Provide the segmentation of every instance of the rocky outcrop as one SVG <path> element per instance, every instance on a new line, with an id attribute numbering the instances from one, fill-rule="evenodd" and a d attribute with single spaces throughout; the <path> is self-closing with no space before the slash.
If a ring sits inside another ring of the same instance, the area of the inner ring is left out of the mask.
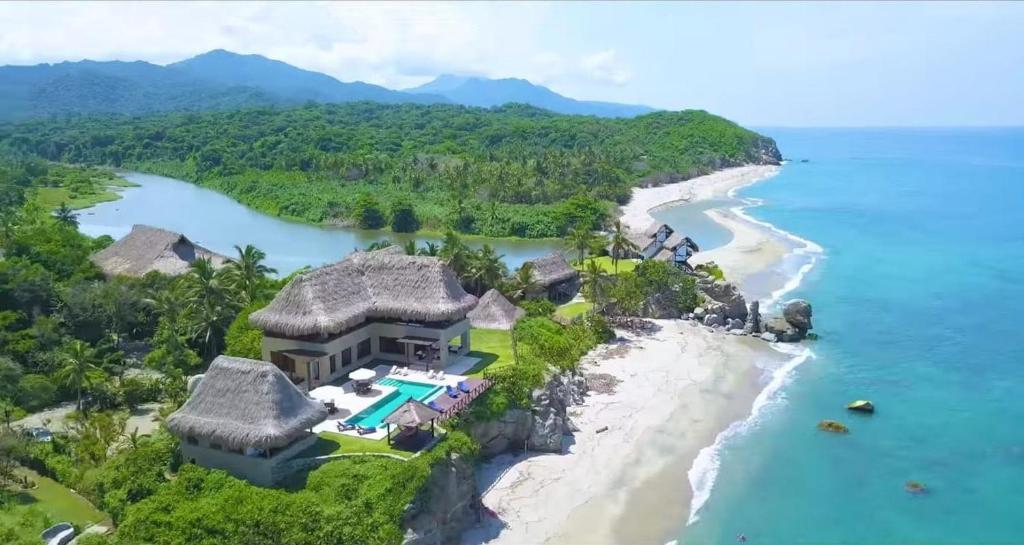
<path id="1" fill-rule="evenodd" d="M 830 420 L 821 420 L 817 426 L 819 430 L 833 433 L 844 434 L 850 433 L 848 427 L 838 421 Z"/>
<path id="2" fill-rule="evenodd" d="M 762 325 L 759 310 L 759 301 L 756 300 L 750 303 L 748 311 L 748 315 L 743 328 L 743 331 L 748 334 L 759 334 L 762 330 Z"/>
<path id="3" fill-rule="evenodd" d="M 722 327 L 724 324 L 724 320 L 722 316 L 718 314 L 710 314 L 705 317 L 703 321 L 703 325 L 711 327 Z"/>
<path id="4" fill-rule="evenodd" d="M 742 332 L 744 325 L 744 321 L 734 318 L 727 320 L 726 329 L 733 331 L 737 331 Z"/>
<path id="5" fill-rule="evenodd" d="M 465 529 L 476 522 L 479 506 L 475 470 L 473 464 L 461 456 L 453 454 L 448 459 L 435 463 L 425 484 L 421 487 L 413 501 L 404 510 L 401 524 L 405 530 L 403 545 L 438 545 L 457 542 Z"/>
<path id="6" fill-rule="evenodd" d="M 766 333 L 774 335 L 777 340 L 781 342 L 797 342 L 803 339 L 803 334 L 782 317 L 775 317 L 768 320 L 765 324 Z"/>
<path id="7" fill-rule="evenodd" d="M 469 433 L 480 446 L 482 456 L 489 457 L 510 451 L 529 450 L 543 452 L 561 452 L 563 437 L 575 429 L 567 414 L 568 406 L 582 403 L 588 389 L 585 377 L 567 373 L 553 375 L 544 387 L 533 392 L 530 410 L 514 408 L 507 410 L 500 418 L 488 421 L 473 421 L 469 426 Z"/>
<path id="8" fill-rule="evenodd" d="M 748 312 L 746 301 L 736 285 L 730 282 L 719 280 L 711 282 L 706 279 L 698 282 L 698 286 L 707 298 L 714 302 L 708 305 L 708 312 L 720 313 L 726 319 L 732 319 L 747 320 Z M 716 302 L 718 307 L 720 312 L 709 308 Z"/>
<path id="9" fill-rule="evenodd" d="M 529 410 L 513 408 L 508 410 L 498 419 L 486 421 L 473 421 L 469 427 L 469 433 L 480 446 L 480 452 L 482 456 L 489 457 L 513 450 L 525 450 L 528 439 L 531 433 L 534 418 Z"/>
<path id="10" fill-rule="evenodd" d="M 857 400 L 847 405 L 847 409 L 851 411 L 866 413 L 874 413 L 875 408 L 872 402 L 868 400 Z"/>
<path id="11" fill-rule="evenodd" d="M 812 307 L 807 301 L 798 299 L 787 303 L 783 311 L 783 316 L 787 322 L 800 331 L 805 335 L 808 330 L 812 329 L 811 317 L 812 315 Z"/>

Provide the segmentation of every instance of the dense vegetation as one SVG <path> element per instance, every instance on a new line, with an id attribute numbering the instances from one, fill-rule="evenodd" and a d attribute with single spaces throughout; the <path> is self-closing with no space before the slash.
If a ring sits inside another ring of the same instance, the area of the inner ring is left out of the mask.
<path id="1" fill-rule="evenodd" d="M 263 212 L 314 223 L 344 223 L 369 228 L 389 227 L 400 232 L 424 227 L 495 236 L 560 237 L 573 228 L 596 229 L 607 220 L 611 204 L 625 202 L 633 185 L 695 176 L 729 165 L 777 161 L 779 157 L 773 141 L 704 111 L 661 112 L 630 119 L 607 119 L 561 115 L 522 105 L 483 109 L 444 105 L 384 105 L 371 102 L 336 105 L 314 105 L 284 110 L 271 109 L 160 115 L 139 118 L 105 117 L 33 121 L 0 130 L 0 145 L 9 154 L 28 154 L 59 162 L 132 168 L 183 178 L 219 190 Z"/>

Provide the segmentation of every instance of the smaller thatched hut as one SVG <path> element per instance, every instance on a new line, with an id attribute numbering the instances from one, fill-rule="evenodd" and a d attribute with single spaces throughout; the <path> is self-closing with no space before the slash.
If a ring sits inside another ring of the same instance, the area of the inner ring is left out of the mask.
<path id="1" fill-rule="evenodd" d="M 109 277 L 118 275 L 140 277 L 152 271 L 170 275 L 178 275 L 187 272 L 191 264 L 198 259 L 210 259 L 215 267 L 224 266 L 230 259 L 192 242 L 182 234 L 146 225 L 134 225 L 130 233 L 113 244 L 91 256 L 91 260 Z"/>
<path id="2" fill-rule="evenodd" d="M 510 330 L 516 322 L 526 315 L 525 310 L 512 304 L 496 289 L 491 289 L 481 297 L 476 307 L 467 314 L 472 326 L 477 328 L 488 329 Z"/>
<path id="3" fill-rule="evenodd" d="M 434 421 L 441 416 L 441 413 L 435 410 L 418 400 L 411 398 L 384 419 L 388 429 L 388 442 L 391 443 L 390 425 L 394 425 L 399 426 L 403 431 L 414 432 L 422 426 L 427 423 L 431 424 L 431 436 L 434 432 Z"/>
<path id="4" fill-rule="evenodd" d="M 533 278 L 537 285 L 536 289 L 527 294 L 527 298 L 535 298 L 546 297 L 554 301 L 561 301 L 570 299 L 578 293 L 581 285 L 579 272 L 571 266 L 562 254 L 556 252 L 527 262 L 532 264 Z"/>
<path id="5" fill-rule="evenodd" d="M 296 388 L 283 372 L 270 363 L 242 358 L 219 356 L 212 363 L 183 406 L 167 418 L 167 429 L 180 438 L 184 460 L 208 467 L 221 469 L 259 485 L 270 485 L 274 480 L 274 466 L 296 454 L 317 438 L 308 430 L 327 419 L 327 410 L 323 404 L 308 398 Z"/>

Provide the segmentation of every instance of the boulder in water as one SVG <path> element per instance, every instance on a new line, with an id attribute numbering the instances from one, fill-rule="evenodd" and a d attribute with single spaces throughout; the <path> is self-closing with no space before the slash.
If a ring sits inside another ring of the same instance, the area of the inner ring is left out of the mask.
<path id="1" fill-rule="evenodd" d="M 801 331 L 802 336 L 813 327 L 811 322 L 812 310 L 811 304 L 804 300 L 797 299 L 787 303 L 783 310 L 783 316 L 787 322 L 797 329 Z"/>
<path id="2" fill-rule="evenodd" d="M 843 424 L 837 421 L 831 420 L 822 420 L 817 426 L 819 430 L 835 433 L 845 434 L 849 433 L 849 429 Z"/>
<path id="3" fill-rule="evenodd" d="M 875 409 L 873 403 L 868 400 L 857 400 L 847 405 L 847 409 L 853 411 L 865 413 L 874 413 Z"/>
<path id="4" fill-rule="evenodd" d="M 760 334 L 760 338 L 765 341 L 775 343 L 773 342 L 778 342 L 778 339 L 774 333 L 769 332 L 765 332 Z"/>
<path id="5" fill-rule="evenodd" d="M 908 493 L 915 494 L 925 494 L 928 490 L 924 483 L 914 480 L 910 480 L 905 483 L 905 489 Z"/>
<path id="6" fill-rule="evenodd" d="M 799 342 L 803 337 L 801 331 L 795 327 L 782 317 L 775 317 L 765 322 L 765 329 L 768 333 L 772 333 L 777 337 L 778 341 L 785 342 Z"/>

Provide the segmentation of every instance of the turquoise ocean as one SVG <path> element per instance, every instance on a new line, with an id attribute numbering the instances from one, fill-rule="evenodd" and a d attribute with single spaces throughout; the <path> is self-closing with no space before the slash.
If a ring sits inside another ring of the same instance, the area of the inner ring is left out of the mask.
<path id="1" fill-rule="evenodd" d="M 809 241 L 783 264 L 791 289 L 778 299 L 805 298 L 813 303 L 816 341 L 807 342 L 784 368 L 766 370 L 766 389 L 751 419 L 734 425 L 704 452 L 689 474 L 696 487 L 694 511 L 679 532 L 684 544 L 735 543 L 741 533 L 749 544 L 814 543 L 854 544 L 953 543 L 1024 543 L 1024 210 L 1024 129 L 767 129 L 789 161 L 778 176 L 738 191 L 747 215 Z M 821 433 L 814 428 L 820 419 L 837 419 L 849 425 L 850 435 Z M 845 404 L 861 398 L 873 400 L 878 411 L 870 416 L 847 413 Z M 911 496 L 903 487 L 911 479 L 926 483 L 928 493 Z"/>

